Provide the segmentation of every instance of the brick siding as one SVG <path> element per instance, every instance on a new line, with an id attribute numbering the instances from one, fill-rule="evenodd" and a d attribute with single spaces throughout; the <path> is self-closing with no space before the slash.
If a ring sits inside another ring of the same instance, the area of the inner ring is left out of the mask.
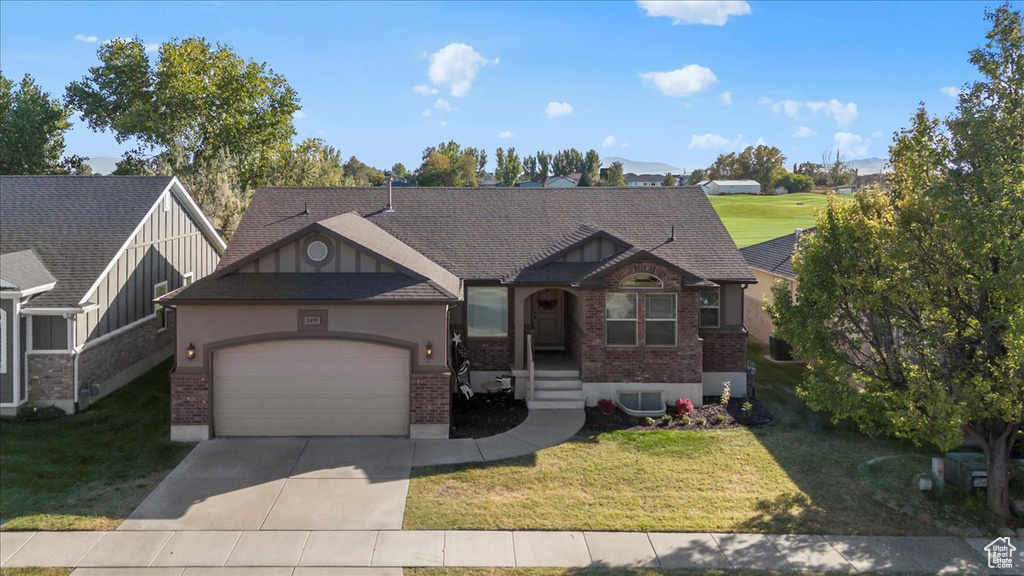
<path id="1" fill-rule="evenodd" d="M 63 400 L 74 401 L 74 357 L 69 354 L 29 354 L 27 358 L 29 379 L 28 392 L 29 400 L 45 405 L 56 401 Z"/>
<path id="2" fill-rule="evenodd" d="M 167 313 L 168 322 L 167 329 L 158 332 L 155 318 L 85 350 L 80 354 L 79 365 L 79 380 L 83 386 L 93 382 L 102 383 L 134 365 L 144 361 L 175 343 L 175 313 Z"/>
<path id="3" fill-rule="evenodd" d="M 449 420 L 451 395 L 450 372 L 440 373 L 412 373 L 410 380 L 410 423 L 414 425 L 419 424 L 448 424 Z"/>
<path id="4" fill-rule="evenodd" d="M 693 383 L 702 381 L 702 345 L 697 332 L 698 307 L 697 290 L 683 289 L 681 276 L 653 262 L 641 260 L 606 276 L 604 290 L 588 290 L 581 293 L 584 303 L 584 333 L 581 338 L 582 378 L 584 382 L 640 382 L 663 383 Z M 677 294 L 677 343 L 675 347 L 645 347 L 644 293 L 673 292 Z M 636 292 L 638 306 L 637 347 L 610 347 L 606 346 L 605 292 Z M 664 282 L 663 290 L 623 290 L 619 288 L 620 281 L 628 275 L 641 272 L 653 274 Z"/>
<path id="5" fill-rule="evenodd" d="M 211 391 L 209 377 L 203 373 L 184 372 L 176 371 L 171 374 L 171 425 L 212 425 L 211 404 Z"/>
<path id="6" fill-rule="evenodd" d="M 737 332 L 704 332 L 700 334 L 704 341 L 703 352 L 704 370 L 708 372 L 746 372 L 746 332 L 739 331 Z"/>

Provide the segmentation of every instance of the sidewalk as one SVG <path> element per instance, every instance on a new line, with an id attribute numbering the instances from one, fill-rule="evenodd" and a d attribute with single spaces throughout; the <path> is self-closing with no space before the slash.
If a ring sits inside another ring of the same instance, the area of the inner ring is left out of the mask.
<path id="1" fill-rule="evenodd" d="M 705 569 L 756 569 L 861 572 L 1024 574 L 1024 566 L 1016 556 L 1015 570 L 989 571 L 984 548 L 991 539 L 965 539 L 953 537 L 895 537 L 674 533 L 454 531 L 120 531 L 112 532 L 0 532 L 0 566 L 70 567 L 76 576 L 98 576 L 132 574 L 159 576 L 188 576 L 237 574 L 301 576 L 314 574 L 391 576 L 401 574 L 401 567 L 442 566 L 537 567 L 651 567 Z"/>

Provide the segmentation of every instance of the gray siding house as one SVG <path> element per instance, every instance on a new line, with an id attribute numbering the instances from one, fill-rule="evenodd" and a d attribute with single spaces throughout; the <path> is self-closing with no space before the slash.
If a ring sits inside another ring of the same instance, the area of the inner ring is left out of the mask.
<path id="1" fill-rule="evenodd" d="M 153 299 L 213 272 L 225 250 L 225 244 L 182 185 L 172 177 L 84 176 L 1 176 L 0 181 L 0 414 L 12 414 L 29 401 L 74 412 L 125 384 L 174 353 L 174 316 L 169 309 L 153 305 Z"/>

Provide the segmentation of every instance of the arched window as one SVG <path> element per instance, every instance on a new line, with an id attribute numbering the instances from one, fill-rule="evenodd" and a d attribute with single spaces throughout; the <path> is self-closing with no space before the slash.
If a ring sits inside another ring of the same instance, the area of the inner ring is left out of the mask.
<path id="1" fill-rule="evenodd" d="M 659 289 L 663 288 L 663 283 L 659 278 L 651 274 L 645 273 L 637 273 L 629 275 L 620 282 L 620 288 L 641 289 Z"/>

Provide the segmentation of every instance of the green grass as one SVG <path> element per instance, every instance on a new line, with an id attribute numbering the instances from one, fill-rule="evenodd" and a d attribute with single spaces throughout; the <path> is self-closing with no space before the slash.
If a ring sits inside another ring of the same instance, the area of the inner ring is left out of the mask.
<path id="1" fill-rule="evenodd" d="M 934 534 L 934 527 L 920 526 L 872 499 L 873 492 L 860 483 L 858 466 L 877 456 L 913 451 L 905 445 L 872 440 L 843 425 L 836 426 L 806 408 L 791 388 L 800 377 L 802 366 L 773 364 L 760 358 L 763 351 L 754 345 L 750 352 L 759 366 L 756 394 L 779 418 L 778 423 L 758 430 L 741 428 L 709 431 L 593 432 L 583 431 L 568 443 L 529 456 L 493 464 L 476 464 L 414 469 L 405 516 L 406 529 L 518 529 L 870 534 Z"/>
<path id="2" fill-rule="evenodd" d="M 3 488 L 0 498 L 0 515 L 5 530 L 113 530 L 191 449 L 191 445 L 169 442 L 169 377 L 171 362 L 167 361 L 79 414 L 48 422 L 25 422 L 6 418 L 0 421 L 0 482 Z"/>
<path id="3" fill-rule="evenodd" d="M 768 196 L 736 195 L 709 196 L 709 199 L 737 246 L 741 248 L 791 233 L 797 228 L 809 228 L 815 226 L 814 215 L 816 209 L 827 206 L 828 196 L 814 193 L 800 193 L 786 195 Z"/>
<path id="4" fill-rule="evenodd" d="M 404 569 L 405 576 L 604 576 L 610 574 L 626 576 L 777 576 L 797 574 L 804 576 L 823 574 L 819 572 L 785 572 L 770 570 L 736 570 L 631 568 L 617 567 L 613 570 L 609 568 L 411 568 Z"/>
<path id="5" fill-rule="evenodd" d="M 764 348 L 752 343 L 748 353 L 757 365 L 756 397 L 776 415 L 777 422 L 764 428 L 699 431 L 598 432 L 584 430 L 568 443 L 529 456 L 502 462 L 413 469 L 405 518 L 405 529 L 529 529 L 552 530 L 693 531 L 842 534 L 927 535 L 943 533 L 937 527 L 915 521 L 873 499 L 878 486 L 863 475 L 864 463 L 878 457 L 907 453 L 925 459 L 929 453 L 899 441 L 870 439 L 846 423 L 833 424 L 826 416 L 810 411 L 793 390 L 804 369 L 800 364 L 777 364 L 763 359 Z M 991 528 L 991 518 L 963 513 L 955 497 L 944 503 L 952 508 L 953 525 Z M 901 501 L 919 496 L 901 471 L 888 480 L 886 489 Z"/>
<path id="6" fill-rule="evenodd" d="M 72 569 L 62 568 L 2 568 L 0 571 L 0 576 L 67 576 L 72 573 Z"/>

